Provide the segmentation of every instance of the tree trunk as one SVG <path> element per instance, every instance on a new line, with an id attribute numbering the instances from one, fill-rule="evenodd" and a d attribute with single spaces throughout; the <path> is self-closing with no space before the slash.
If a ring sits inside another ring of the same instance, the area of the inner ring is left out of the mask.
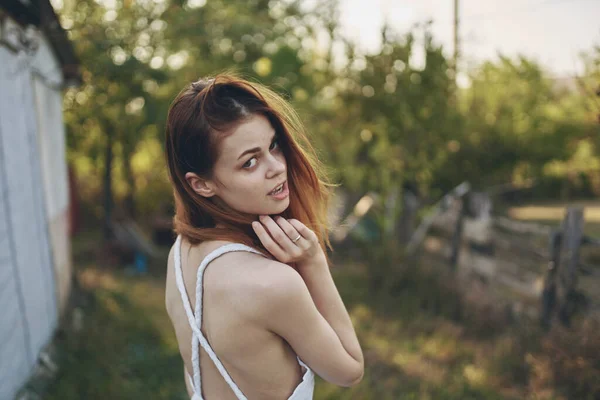
<path id="1" fill-rule="evenodd" d="M 125 146 L 122 159 L 124 175 L 126 181 L 128 185 L 128 192 L 124 200 L 124 208 L 128 216 L 134 219 L 136 214 L 136 210 L 134 197 L 135 195 L 135 181 L 132 170 L 131 165 L 131 160 L 133 151 Z"/>
<path id="2" fill-rule="evenodd" d="M 112 213 L 114 204 L 112 189 L 112 173 L 113 151 L 113 130 L 109 128 L 105 129 L 106 135 L 105 162 L 105 170 L 103 186 L 104 186 L 104 236 L 105 242 L 111 238 L 111 226 L 110 222 L 112 217 Z"/>
<path id="3" fill-rule="evenodd" d="M 414 232 L 417 220 L 417 213 L 420 206 L 420 202 L 418 196 L 412 191 L 405 187 L 402 194 L 403 205 L 401 215 L 397 223 L 396 232 L 398 234 L 399 240 L 402 245 L 406 245 L 410 240 Z"/>

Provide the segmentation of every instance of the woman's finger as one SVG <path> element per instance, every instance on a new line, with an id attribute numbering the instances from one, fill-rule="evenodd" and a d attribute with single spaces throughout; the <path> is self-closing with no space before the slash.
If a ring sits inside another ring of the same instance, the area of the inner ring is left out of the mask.
<path id="1" fill-rule="evenodd" d="M 285 218 L 281 217 L 276 217 L 275 221 L 281 228 L 291 240 L 292 242 L 293 243 L 297 245 L 298 241 L 302 238 L 301 234 L 297 231 L 295 227 L 290 224 Z"/>
<path id="2" fill-rule="evenodd" d="M 291 240 L 288 236 L 278 224 L 269 216 L 261 216 L 260 221 L 266 228 L 271 236 L 278 245 L 283 249 L 291 253 L 294 249 L 294 245 Z"/>
<path id="3" fill-rule="evenodd" d="M 316 241 L 317 239 L 316 234 L 302 223 L 298 220 L 294 219 L 291 219 L 287 221 L 306 239 L 312 241 Z"/>
<path id="4" fill-rule="evenodd" d="M 260 222 L 255 221 L 251 223 L 254 230 L 264 247 L 268 251 L 275 257 L 280 261 L 285 262 L 286 254 L 284 250 L 273 240 L 265 228 L 261 224 Z"/>

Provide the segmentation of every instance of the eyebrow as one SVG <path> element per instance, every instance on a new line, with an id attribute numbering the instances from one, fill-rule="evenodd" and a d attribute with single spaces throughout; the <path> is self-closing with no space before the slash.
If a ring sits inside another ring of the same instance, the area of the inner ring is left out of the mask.
<path id="1" fill-rule="evenodd" d="M 238 160 L 240 159 L 247 154 L 250 154 L 259 152 L 262 149 L 259 147 L 255 147 L 244 151 L 238 158 Z M 275 133 L 273 133 L 270 143 L 272 143 L 273 142 L 277 135 L 276 131 Z"/>

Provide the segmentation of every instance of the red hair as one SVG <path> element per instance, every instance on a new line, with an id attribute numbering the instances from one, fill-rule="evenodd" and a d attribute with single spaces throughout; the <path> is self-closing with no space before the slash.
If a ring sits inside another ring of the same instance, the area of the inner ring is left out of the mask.
<path id="1" fill-rule="evenodd" d="M 168 112 L 166 128 L 166 157 L 169 174 L 174 190 L 175 205 L 174 230 L 193 244 L 209 240 L 224 240 L 248 245 L 266 251 L 250 225 L 255 220 L 256 216 L 238 212 L 216 197 L 207 198 L 199 195 L 191 188 L 185 178 L 186 172 L 192 172 L 205 179 L 211 179 L 214 165 L 219 155 L 220 140 L 229 132 L 252 115 L 262 115 L 267 118 L 274 129 L 287 163 L 289 195 L 289 207 L 280 215 L 287 219 L 297 219 L 315 232 L 324 251 L 331 247 L 328 238 L 327 209 L 329 197 L 329 184 L 324 180 L 323 170 L 309 141 L 299 117 L 289 103 L 276 93 L 263 85 L 250 82 L 231 73 L 223 73 L 211 78 L 200 79 L 184 88 L 173 101 Z M 216 228 L 217 223 L 225 228 Z"/>

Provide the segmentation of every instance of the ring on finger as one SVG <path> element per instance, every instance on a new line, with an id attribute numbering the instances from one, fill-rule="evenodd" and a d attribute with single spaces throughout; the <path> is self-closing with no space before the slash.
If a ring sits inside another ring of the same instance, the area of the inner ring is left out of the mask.
<path id="1" fill-rule="evenodd" d="M 301 237 L 301 235 L 297 235 L 299 236 L 297 237 L 291 241 L 294 243 L 296 243 Z"/>

